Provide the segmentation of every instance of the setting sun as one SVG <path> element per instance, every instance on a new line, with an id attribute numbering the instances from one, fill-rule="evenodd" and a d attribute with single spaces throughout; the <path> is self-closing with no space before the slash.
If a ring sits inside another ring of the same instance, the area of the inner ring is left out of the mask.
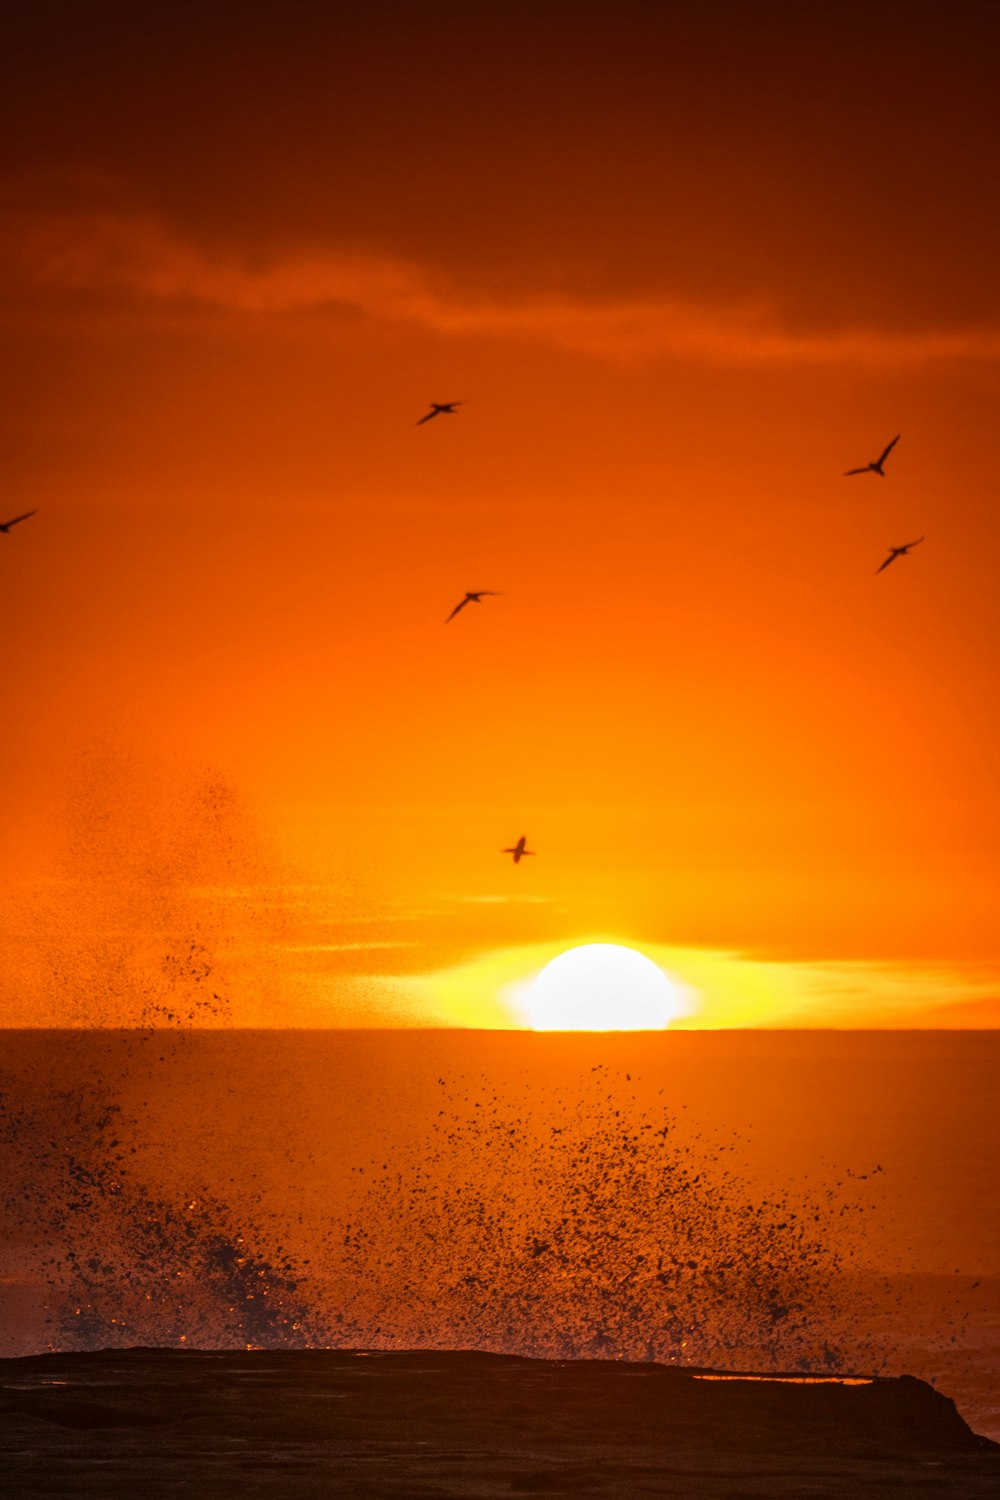
<path id="1" fill-rule="evenodd" d="M 652 960 L 632 948 L 612 944 L 594 943 L 573 948 L 550 961 L 523 994 L 520 1000 L 534 1030 L 592 1030 L 596 1031 L 662 1029 L 685 1010 L 679 991 Z"/>

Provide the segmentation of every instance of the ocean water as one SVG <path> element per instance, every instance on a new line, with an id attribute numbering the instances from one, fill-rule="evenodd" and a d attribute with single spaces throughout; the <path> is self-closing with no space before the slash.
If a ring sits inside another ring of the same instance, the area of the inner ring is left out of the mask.
<path id="1" fill-rule="evenodd" d="M 0 1354 L 122 1345 L 475 1348 L 545 1356 L 647 1359 L 728 1369 L 918 1374 L 952 1396 L 975 1429 L 1000 1438 L 1000 1144 L 995 1127 L 1000 1033 L 722 1032 L 542 1035 L 462 1031 L 304 1032 L 256 1031 L 6 1032 L 0 1036 Z"/>

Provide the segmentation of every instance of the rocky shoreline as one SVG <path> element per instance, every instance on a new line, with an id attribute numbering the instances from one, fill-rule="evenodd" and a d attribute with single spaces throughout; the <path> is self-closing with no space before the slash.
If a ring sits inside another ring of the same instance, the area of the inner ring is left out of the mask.
<path id="1" fill-rule="evenodd" d="M 972 1432 L 948 1398 L 913 1378 L 833 1380 L 791 1375 L 775 1378 L 611 1361 L 554 1362 L 463 1351 L 216 1351 L 131 1349 L 45 1355 L 0 1361 L 0 1470 L 17 1500 L 78 1496 L 126 1497 L 264 1495 L 298 1500 L 323 1495 L 403 1497 L 586 1494 L 605 1496 L 878 1496 L 890 1494 L 981 1497 L 1000 1493 L 1000 1447 Z"/>

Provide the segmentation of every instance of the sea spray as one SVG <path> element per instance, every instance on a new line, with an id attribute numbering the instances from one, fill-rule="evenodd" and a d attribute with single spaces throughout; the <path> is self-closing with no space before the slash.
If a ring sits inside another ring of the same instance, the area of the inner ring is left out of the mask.
<path id="1" fill-rule="evenodd" d="M 74 1088 L 33 1092 L 30 1104 L 8 1086 L 0 1126 L 11 1185 L 3 1214 L 12 1231 L 27 1246 L 49 1289 L 49 1341 L 56 1347 L 85 1348 L 131 1343 L 265 1346 L 469 1347 L 567 1358 L 608 1357 L 765 1368 L 836 1369 L 843 1364 L 841 1333 L 852 1322 L 847 1289 L 877 1198 L 839 1173 L 843 1188 L 761 1190 L 744 1174 L 744 1139 L 713 1133 L 658 1101 L 639 1100 L 632 1079 L 600 1065 L 571 1085 L 536 1092 L 527 1110 L 481 1079 L 441 1078 L 437 1111 L 419 1134 L 376 1145 L 348 1170 L 349 1188 L 338 1209 L 303 1225 L 303 1191 L 293 1156 L 280 1193 L 263 1181 L 264 1152 L 248 1147 L 240 1178 L 206 1180 L 177 1166 L 167 1181 L 147 1147 L 146 1097 L 127 1079 L 192 1066 L 198 1043 L 194 1034 L 146 1031 L 121 1037 L 120 1081 L 82 1068 Z M 208 1106 L 203 1117 L 187 1124 L 192 1137 L 213 1127 Z M 179 1136 L 174 1157 L 183 1164 L 189 1143 Z M 874 1370 L 882 1355 L 872 1346 L 865 1359 Z"/>

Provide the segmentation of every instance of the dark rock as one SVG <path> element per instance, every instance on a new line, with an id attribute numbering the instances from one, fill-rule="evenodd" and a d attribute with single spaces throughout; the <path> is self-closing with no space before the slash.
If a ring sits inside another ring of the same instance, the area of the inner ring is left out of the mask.
<path id="1" fill-rule="evenodd" d="M 0 1360 L 0 1467 L 11 1495 L 30 1500 L 74 1494 L 125 1497 L 267 1495 L 276 1497 L 536 1495 L 793 1496 L 877 1496 L 907 1488 L 916 1495 L 975 1497 L 1000 1494 L 1000 1448 L 970 1431 L 949 1399 L 912 1377 L 848 1381 L 788 1376 L 735 1376 L 649 1364 L 533 1360 L 463 1351 L 194 1351 L 135 1349 Z"/>

